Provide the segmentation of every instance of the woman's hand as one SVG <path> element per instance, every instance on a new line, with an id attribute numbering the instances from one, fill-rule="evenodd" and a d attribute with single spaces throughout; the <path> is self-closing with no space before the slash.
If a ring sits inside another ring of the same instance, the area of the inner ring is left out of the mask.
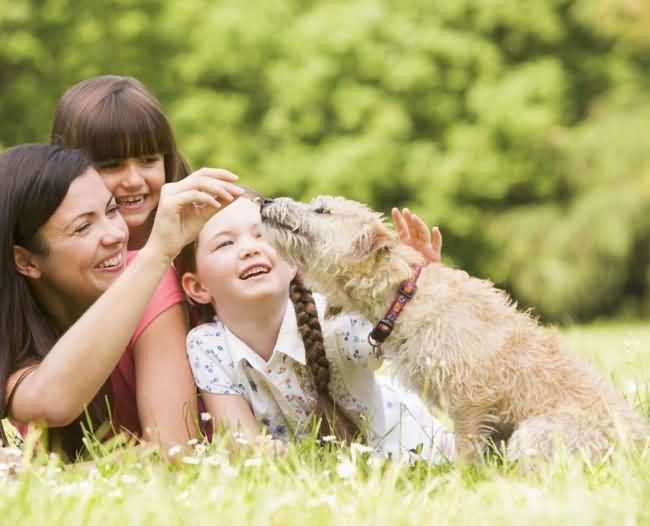
<path id="1" fill-rule="evenodd" d="M 221 169 L 202 168 L 179 181 L 163 185 L 152 231 L 149 241 L 154 245 L 161 255 L 171 262 L 177 255 L 183 247 L 195 239 L 204 225 L 219 209 L 228 204 L 243 193 L 243 189 L 233 184 L 238 178 L 235 174 Z"/>
<path id="2" fill-rule="evenodd" d="M 411 247 L 421 253 L 429 263 L 441 263 L 442 237 L 440 231 L 436 226 L 430 232 L 428 226 L 415 214 L 405 207 L 401 212 L 396 208 L 392 208 L 392 219 L 401 242 Z"/>

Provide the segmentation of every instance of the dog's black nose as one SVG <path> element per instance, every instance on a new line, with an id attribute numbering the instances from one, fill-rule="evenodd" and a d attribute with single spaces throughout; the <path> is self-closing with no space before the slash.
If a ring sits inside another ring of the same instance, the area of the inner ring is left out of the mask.
<path id="1" fill-rule="evenodd" d="M 267 206 L 273 203 L 274 201 L 273 199 L 265 198 L 261 201 L 260 208 L 261 210 L 265 208 Z"/>

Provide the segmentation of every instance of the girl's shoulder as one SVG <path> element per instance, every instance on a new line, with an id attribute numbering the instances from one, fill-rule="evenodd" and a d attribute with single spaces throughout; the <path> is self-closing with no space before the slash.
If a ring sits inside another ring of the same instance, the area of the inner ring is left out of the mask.
<path id="1" fill-rule="evenodd" d="M 224 328 L 222 323 L 218 320 L 213 321 L 200 324 L 190 330 L 187 335 L 186 339 L 188 343 L 198 341 L 209 341 L 224 340 Z"/>
<path id="2" fill-rule="evenodd" d="M 211 361 L 216 361 L 223 364 L 228 363 L 231 369 L 233 360 L 231 347 L 226 336 L 226 331 L 223 325 L 220 321 L 216 320 L 215 321 L 201 324 L 191 330 L 188 334 L 186 340 L 186 351 L 190 360 L 201 358 Z"/>

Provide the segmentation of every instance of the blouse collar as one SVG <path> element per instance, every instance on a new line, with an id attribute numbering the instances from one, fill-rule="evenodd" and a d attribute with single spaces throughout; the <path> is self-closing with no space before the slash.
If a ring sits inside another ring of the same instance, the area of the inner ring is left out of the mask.
<path id="1" fill-rule="evenodd" d="M 274 349 L 268 362 L 265 360 L 232 332 L 215 317 L 215 321 L 222 325 L 230 353 L 234 363 L 238 363 L 245 360 L 256 369 L 262 371 L 268 368 L 269 364 L 274 361 L 276 355 L 283 354 L 289 357 L 303 365 L 306 365 L 306 354 L 304 344 L 298 329 L 295 310 L 292 302 L 288 298 L 288 302 Z"/>

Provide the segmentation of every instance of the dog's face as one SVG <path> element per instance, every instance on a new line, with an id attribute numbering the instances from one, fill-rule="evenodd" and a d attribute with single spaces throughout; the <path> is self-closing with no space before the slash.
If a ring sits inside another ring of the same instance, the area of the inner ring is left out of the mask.
<path id="1" fill-rule="evenodd" d="M 315 199 L 309 204 L 300 203 L 287 198 L 280 198 L 267 202 L 262 209 L 262 220 L 271 239 L 278 249 L 304 272 L 312 275 L 319 274 L 338 274 L 346 269 L 362 267 L 368 260 L 376 257 L 378 253 L 396 244 L 396 236 L 385 225 L 380 214 L 374 212 L 360 203 L 337 197 L 322 196 Z"/>

